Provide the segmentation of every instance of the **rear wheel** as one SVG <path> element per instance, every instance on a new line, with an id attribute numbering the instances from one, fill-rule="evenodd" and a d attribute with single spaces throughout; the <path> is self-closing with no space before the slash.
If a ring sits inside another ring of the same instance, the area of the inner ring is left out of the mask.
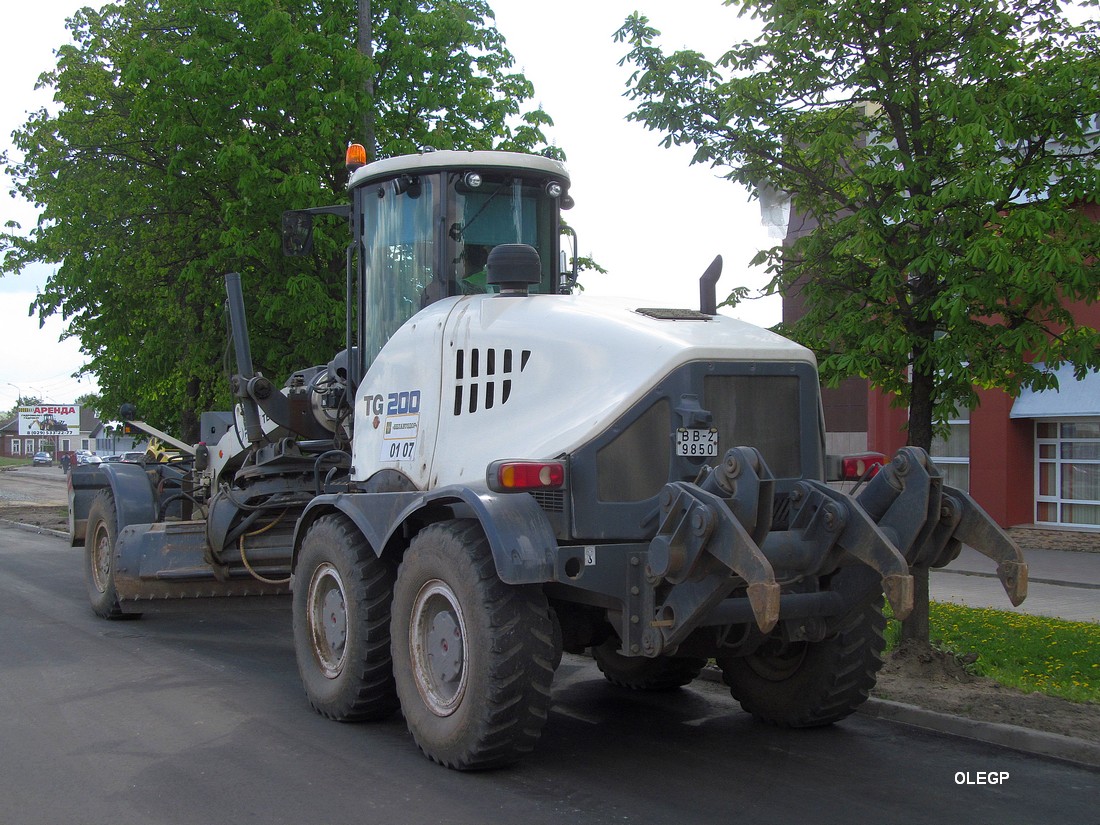
<path id="1" fill-rule="evenodd" d="M 89 508 L 86 533 L 84 561 L 86 587 L 92 609 L 96 615 L 106 619 L 139 618 L 139 613 L 126 614 L 122 611 L 115 585 L 115 553 L 118 530 L 114 497 L 109 489 L 103 489 L 96 494 Z"/>
<path id="2" fill-rule="evenodd" d="M 390 609 L 394 576 L 392 567 L 379 559 L 357 529 L 344 516 L 330 515 L 318 519 L 306 532 L 295 571 L 293 595 L 293 635 L 299 672 L 310 704 L 322 715 L 340 721 L 362 721 L 388 717 L 398 708 L 390 656 Z"/>
<path id="3" fill-rule="evenodd" d="M 548 714 L 555 650 L 547 602 L 538 587 L 506 585 L 499 580 L 489 545 L 477 521 L 457 520 L 430 525 L 414 538 L 400 566 L 394 593 L 392 650 L 396 685 L 407 724 L 418 746 L 428 757 L 444 765 L 461 770 L 492 768 L 512 763 L 531 750 L 540 735 Z"/>
<path id="4" fill-rule="evenodd" d="M 659 692 L 675 690 L 690 683 L 702 672 L 707 660 L 695 657 L 675 658 L 670 657 L 654 658 L 624 656 L 619 651 L 618 639 L 612 638 L 591 650 L 598 667 L 608 681 L 618 686 L 636 690 Z"/>
<path id="5" fill-rule="evenodd" d="M 775 635 L 752 655 L 720 660 L 725 681 L 744 710 L 764 721 L 786 727 L 811 727 L 828 725 L 848 716 L 867 699 L 882 663 L 885 621 L 880 600 L 853 612 L 835 635 L 820 642 L 797 642 Z"/>

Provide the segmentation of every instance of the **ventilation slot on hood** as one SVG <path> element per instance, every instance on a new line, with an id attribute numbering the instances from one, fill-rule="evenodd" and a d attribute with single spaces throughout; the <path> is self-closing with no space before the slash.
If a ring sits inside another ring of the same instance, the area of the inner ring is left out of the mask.
<path id="1" fill-rule="evenodd" d="M 525 369 L 531 354 L 528 350 L 496 349 L 492 348 L 472 348 L 468 350 L 455 350 L 455 361 L 454 415 L 472 414 L 482 410 L 486 411 L 504 405 L 510 398 L 514 378 Z"/>

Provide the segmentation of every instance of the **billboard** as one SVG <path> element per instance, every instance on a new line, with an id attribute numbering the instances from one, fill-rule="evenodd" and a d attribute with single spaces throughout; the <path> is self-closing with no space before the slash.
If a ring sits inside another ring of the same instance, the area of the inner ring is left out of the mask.
<path id="1" fill-rule="evenodd" d="M 20 407 L 18 411 L 18 435 L 31 436 L 50 436 L 75 434 L 79 433 L 80 407 L 72 404 L 40 404 L 40 405 Z"/>

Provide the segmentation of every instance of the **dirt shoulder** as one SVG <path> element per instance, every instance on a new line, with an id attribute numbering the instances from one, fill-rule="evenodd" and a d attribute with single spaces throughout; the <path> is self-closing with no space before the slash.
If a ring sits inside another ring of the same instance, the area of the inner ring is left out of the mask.
<path id="1" fill-rule="evenodd" d="M 0 504 L 0 520 L 4 520 L 56 530 L 68 533 L 68 514 L 67 505 L 53 505 L 43 506 L 19 504 Z"/>
<path id="2" fill-rule="evenodd" d="M 1083 704 L 1037 693 L 1028 694 L 1002 685 L 988 678 L 974 675 L 953 655 L 934 650 L 902 647 L 889 656 L 880 673 L 872 695 L 878 698 L 899 702 L 946 714 L 987 722 L 1010 725 L 1073 737 L 1100 744 L 1100 703 Z"/>
<path id="3" fill-rule="evenodd" d="M 1027 694 L 1003 686 L 993 680 L 968 673 L 965 665 L 954 657 L 932 650 L 903 649 L 890 656 L 880 672 L 873 697 L 899 702 L 942 713 L 981 721 L 1005 724 L 1078 738 L 1100 744 L 1100 704 L 1080 704 L 1040 694 Z M 67 507 L 14 505 L 0 504 L 0 519 L 67 532 Z"/>

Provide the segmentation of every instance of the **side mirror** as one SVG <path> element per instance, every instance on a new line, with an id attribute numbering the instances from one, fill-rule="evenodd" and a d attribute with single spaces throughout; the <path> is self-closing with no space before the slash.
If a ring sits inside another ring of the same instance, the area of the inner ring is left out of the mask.
<path id="1" fill-rule="evenodd" d="M 296 210 L 292 210 L 282 213 L 282 251 L 285 256 L 298 257 L 309 255 L 312 249 L 313 216 L 309 212 Z"/>
<path id="2" fill-rule="evenodd" d="M 561 292 L 567 293 L 575 287 L 579 276 L 579 258 L 577 234 L 573 228 L 562 222 L 559 228 L 560 239 L 559 286 Z M 569 264 L 568 246 L 572 249 L 572 264 L 570 268 Z"/>

